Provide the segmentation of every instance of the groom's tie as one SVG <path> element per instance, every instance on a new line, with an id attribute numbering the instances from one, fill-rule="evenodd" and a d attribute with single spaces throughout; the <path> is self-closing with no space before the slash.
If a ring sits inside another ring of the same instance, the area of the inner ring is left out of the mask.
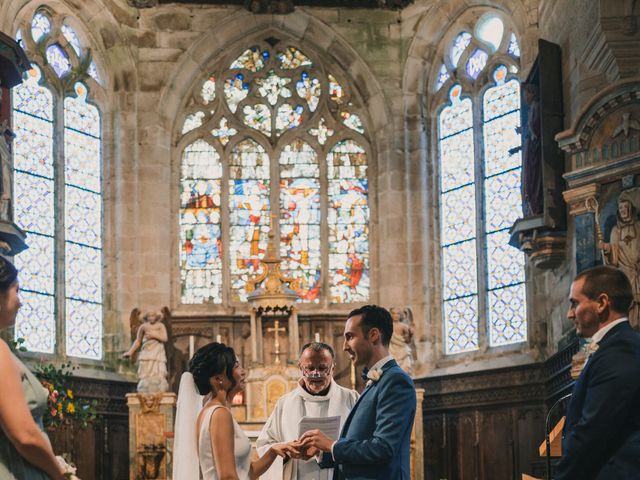
<path id="1" fill-rule="evenodd" d="M 362 379 L 366 382 L 369 380 L 367 374 L 368 376 L 368 373 L 369 369 L 365 367 L 362 372 L 361 375 Z"/>

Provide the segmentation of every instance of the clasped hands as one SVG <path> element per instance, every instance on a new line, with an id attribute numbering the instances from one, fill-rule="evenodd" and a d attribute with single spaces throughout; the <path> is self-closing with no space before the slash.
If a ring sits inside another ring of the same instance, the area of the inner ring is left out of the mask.
<path id="1" fill-rule="evenodd" d="M 286 459 L 288 458 L 297 459 L 308 460 L 316 456 L 320 452 L 330 452 L 334 441 L 317 429 L 305 432 L 298 440 L 294 440 L 290 442 L 276 444 L 272 446 L 276 454 Z"/>

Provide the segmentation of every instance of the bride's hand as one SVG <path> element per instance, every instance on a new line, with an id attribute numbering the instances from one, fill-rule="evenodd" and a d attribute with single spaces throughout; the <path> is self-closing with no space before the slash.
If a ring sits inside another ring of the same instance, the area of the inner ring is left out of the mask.
<path id="1" fill-rule="evenodd" d="M 273 444 L 271 447 L 274 452 L 279 456 L 286 458 L 293 458 L 295 459 L 300 458 L 301 454 L 299 450 L 299 444 L 296 440 L 292 442 Z"/>

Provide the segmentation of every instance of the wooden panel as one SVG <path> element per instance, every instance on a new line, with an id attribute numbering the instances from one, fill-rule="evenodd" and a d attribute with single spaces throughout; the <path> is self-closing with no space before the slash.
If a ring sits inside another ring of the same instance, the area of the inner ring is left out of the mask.
<path id="1" fill-rule="evenodd" d="M 475 419 L 476 415 L 474 411 L 467 413 L 463 413 L 452 420 L 455 427 L 455 437 L 452 442 L 451 446 L 457 454 L 456 463 L 455 461 L 456 470 L 451 472 L 451 478 L 458 478 L 461 480 L 473 480 L 478 478 L 478 445 L 476 436 Z"/>
<path id="2" fill-rule="evenodd" d="M 513 478 L 516 467 L 513 454 L 514 444 L 511 425 L 511 413 L 510 409 L 495 410 L 487 411 L 480 414 L 480 434 L 482 438 L 480 442 L 480 460 L 481 458 L 480 478 L 488 480 Z"/>

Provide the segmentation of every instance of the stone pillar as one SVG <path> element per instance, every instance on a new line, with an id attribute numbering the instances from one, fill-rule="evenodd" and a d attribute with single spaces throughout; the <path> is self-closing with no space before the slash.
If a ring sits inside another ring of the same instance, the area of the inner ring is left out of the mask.
<path id="1" fill-rule="evenodd" d="M 411 463 L 410 467 L 412 480 L 424 480 L 424 430 L 422 408 L 425 390 L 421 388 L 416 388 L 416 413 L 411 438 L 411 447 L 410 457 Z"/>
<path id="2" fill-rule="evenodd" d="M 176 403 L 176 395 L 172 393 L 130 393 L 126 395 L 129 412 L 129 450 L 130 480 L 144 480 L 148 479 L 167 480 L 172 479 L 172 462 L 174 427 L 174 414 Z"/>

